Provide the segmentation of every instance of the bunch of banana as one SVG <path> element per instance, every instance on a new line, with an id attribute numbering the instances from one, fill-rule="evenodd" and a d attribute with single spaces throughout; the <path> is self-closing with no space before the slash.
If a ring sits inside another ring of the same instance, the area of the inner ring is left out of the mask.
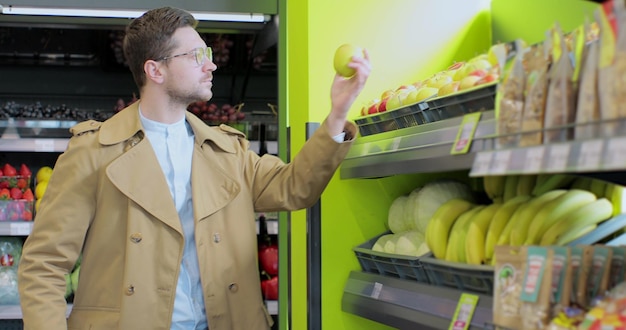
<path id="1" fill-rule="evenodd" d="M 567 236 L 570 241 L 577 238 L 572 233 L 578 234 L 587 232 L 595 226 L 611 217 L 613 213 L 613 207 L 611 202 L 605 198 L 600 198 L 581 207 L 573 209 L 557 218 L 549 228 L 543 234 L 540 241 L 540 245 L 551 245 L 559 243 L 563 244 L 570 243 L 563 238 Z"/>
<path id="2" fill-rule="evenodd" d="M 426 231 L 426 243 L 436 258 L 445 259 L 449 235 L 453 225 L 459 216 L 472 208 L 475 204 L 463 199 L 456 198 L 448 201 L 441 205 L 428 223 Z"/>
<path id="3" fill-rule="evenodd" d="M 484 176 L 483 179 L 484 190 L 487 195 L 494 203 L 498 203 L 503 201 L 505 187 L 507 176 Z"/>
<path id="4" fill-rule="evenodd" d="M 519 195 L 504 203 L 495 213 L 487 231 L 487 235 L 485 239 L 485 259 L 489 262 L 493 257 L 496 243 L 498 239 L 507 225 L 515 212 L 520 206 L 531 198 L 529 195 Z"/>
<path id="5" fill-rule="evenodd" d="M 483 205 L 475 205 L 459 216 L 454 223 L 450 231 L 448 241 L 448 245 L 446 249 L 446 253 L 444 259 L 448 261 L 459 262 L 466 262 L 465 243 L 467 237 L 468 227 L 473 218 L 486 206 Z"/>
<path id="6" fill-rule="evenodd" d="M 464 247 L 466 255 L 466 262 L 469 264 L 475 264 L 477 265 L 486 263 L 486 256 L 485 245 L 487 233 L 496 213 L 500 209 L 503 204 L 491 204 L 480 210 L 472 219 L 469 223 L 468 226 L 465 237 L 465 245 Z"/>

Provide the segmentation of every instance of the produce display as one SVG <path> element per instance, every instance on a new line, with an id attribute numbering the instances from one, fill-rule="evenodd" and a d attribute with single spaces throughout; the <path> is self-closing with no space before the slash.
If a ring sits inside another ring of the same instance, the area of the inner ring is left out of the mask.
<path id="1" fill-rule="evenodd" d="M 34 195 L 31 189 L 31 171 L 27 165 L 21 164 L 18 170 L 9 163 L 5 163 L 0 170 L 0 221 L 29 221 L 33 220 L 33 211 Z"/>
<path id="2" fill-rule="evenodd" d="M 0 305 L 15 305 L 19 304 L 19 295 L 17 285 L 17 270 L 19 262 L 21 258 L 23 240 L 18 237 L 6 237 L 2 236 L 0 239 Z"/>
<path id="3" fill-rule="evenodd" d="M 63 104 L 57 105 L 46 104 L 39 102 L 25 104 L 14 101 L 6 101 L 0 110 L 0 118 L 35 119 L 58 120 L 67 120 L 82 121 L 92 119 L 102 121 L 107 119 L 113 115 L 114 111 L 95 110 L 91 111 L 81 109 Z"/>
<path id="4" fill-rule="evenodd" d="M 259 224 L 258 247 L 258 258 L 261 276 L 261 290 L 265 299 L 270 300 L 278 300 L 278 245 L 275 238 L 269 235 L 267 228 L 267 220 L 264 214 L 261 214 L 258 219 Z"/>
<path id="5" fill-rule="evenodd" d="M 438 180 L 426 184 L 413 190 L 409 195 L 398 197 L 392 204 L 389 210 L 387 224 L 392 233 L 381 237 L 374 245 L 372 250 L 414 256 L 419 256 L 429 252 L 431 248 L 426 244 L 427 234 L 427 227 L 441 205 L 452 199 L 459 198 L 474 201 L 473 191 L 466 183 L 450 180 Z"/>
<path id="6" fill-rule="evenodd" d="M 48 183 L 53 171 L 53 168 L 49 166 L 42 166 L 37 172 L 35 177 L 36 181 L 35 188 L 35 196 L 36 200 L 35 205 L 35 212 L 38 212 L 41 199 L 42 199 L 47 189 Z"/>
<path id="7" fill-rule="evenodd" d="M 373 98 L 361 108 L 360 116 L 366 116 L 394 110 L 436 98 L 440 98 L 458 93 L 499 81 L 501 69 L 506 57 L 506 47 L 500 43 L 491 47 L 488 53 L 478 55 L 468 60 L 454 63 L 444 70 L 436 73 L 425 79 L 416 81 L 410 84 L 399 84 L 395 87 L 384 90 L 378 98 Z M 350 71 L 346 66 L 348 60 L 351 56 L 360 52 L 360 48 L 348 45 L 342 45 L 336 52 L 334 60 L 335 70 L 342 75 L 351 75 Z"/>

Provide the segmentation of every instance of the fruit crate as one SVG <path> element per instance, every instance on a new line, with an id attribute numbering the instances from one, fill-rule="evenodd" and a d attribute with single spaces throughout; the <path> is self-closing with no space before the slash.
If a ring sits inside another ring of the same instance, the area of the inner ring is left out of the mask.
<path id="1" fill-rule="evenodd" d="M 431 121 L 436 121 L 461 116 L 470 113 L 495 109 L 495 101 L 497 82 L 487 84 L 475 87 L 443 97 L 425 101 L 427 108 L 425 115 L 429 117 Z"/>
<path id="2" fill-rule="evenodd" d="M 486 265 L 472 265 L 446 261 L 434 258 L 431 254 L 420 259 L 429 279 L 430 284 L 437 286 L 448 287 L 468 292 L 480 293 L 489 295 L 493 295 L 494 275 L 494 267 Z"/>
<path id="3" fill-rule="evenodd" d="M 20 200 L 0 200 L 0 222 L 13 221 L 32 221 L 33 219 L 34 201 L 30 201 L 22 199 Z"/>
<path id="4" fill-rule="evenodd" d="M 370 115 L 354 119 L 362 136 L 366 136 L 425 124 L 459 116 L 470 113 L 495 109 L 495 98 L 497 83 L 494 82 L 476 87 L 443 97 L 437 97 L 415 104 L 389 111 Z"/>
<path id="5" fill-rule="evenodd" d="M 427 105 L 422 102 L 396 109 L 355 119 L 355 123 L 356 123 L 362 136 L 366 136 L 415 126 L 429 122 L 429 118 L 425 117 L 423 113 L 427 109 Z"/>
<path id="6" fill-rule="evenodd" d="M 354 248 L 352 248 L 364 272 L 377 274 L 425 283 L 429 283 L 428 277 L 419 257 L 406 256 L 381 252 L 375 251 L 371 249 L 379 237 L 391 232 L 385 232 Z"/>

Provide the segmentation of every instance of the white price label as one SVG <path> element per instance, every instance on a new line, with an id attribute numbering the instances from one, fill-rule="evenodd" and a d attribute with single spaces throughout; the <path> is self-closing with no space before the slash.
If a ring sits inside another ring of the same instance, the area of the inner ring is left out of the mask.
<path id="1" fill-rule="evenodd" d="M 566 169 L 570 151 L 571 147 L 569 144 L 560 144 L 556 145 L 553 145 L 550 147 L 548 163 L 547 166 L 547 170 L 551 172 L 561 172 Z"/>
<path id="2" fill-rule="evenodd" d="M 492 159 L 494 153 L 490 151 L 488 152 L 480 152 L 476 154 L 472 168 L 472 176 L 483 176 L 488 174 L 491 167 L 491 163 Z"/>
<path id="3" fill-rule="evenodd" d="M 604 163 L 605 168 L 617 169 L 621 169 L 626 168 L 626 137 L 615 137 L 617 138 L 612 138 L 608 141 L 607 148 L 606 157 Z"/>
<path id="4" fill-rule="evenodd" d="M 368 143 L 364 143 L 362 146 L 361 152 L 361 156 L 367 156 L 369 152 L 369 148 L 370 144 L 368 141 Z"/>
<path id="5" fill-rule="evenodd" d="M 512 154 L 512 150 L 502 150 L 498 151 L 494 154 L 491 166 L 491 173 L 496 175 L 500 174 L 504 174 L 507 172 Z"/>
<path id="6" fill-rule="evenodd" d="M 578 161 L 578 169 L 583 170 L 594 170 L 599 169 L 604 144 L 604 140 L 592 140 L 590 141 L 586 141 L 581 143 L 580 151 Z"/>
<path id="7" fill-rule="evenodd" d="M 378 299 L 382 290 L 383 286 L 383 284 L 378 282 L 375 282 L 374 285 L 371 295 L 372 298 L 377 299 Z"/>
<path id="8" fill-rule="evenodd" d="M 397 137 L 392 140 L 392 141 L 389 148 L 390 151 L 394 151 L 398 150 L 399 147 L 402 140 L 402 137 Z"/>
<path id="9" fill-rule="evenodd" d="M 10 223 L 9 232 L 11 236 L 26 236 L 30 235 L 32 226 L 32 222 L 13 222 L 15 223 Z"/>
<path id="10" fill-rule="evenodd" d="M 526 150 L 523 171 L 527 173 L 536 173 L 540 171 L 542 167 L 545 150 L 545 146 L 539 146 L 535 147 L 531 147 Z"/>
<path id="11" fill-rule="evenodd" d="M 50 152 L 54 151 L 54 140 L 50 139 L 39 139 L 35 140 L 35 151 L 38 152 Z"/>

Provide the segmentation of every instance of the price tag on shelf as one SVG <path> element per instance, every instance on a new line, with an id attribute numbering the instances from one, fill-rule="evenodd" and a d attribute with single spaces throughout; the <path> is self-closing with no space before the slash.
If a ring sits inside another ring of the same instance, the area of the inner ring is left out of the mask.
<path id="1" fill-rule="evenodd" d="M 402 140 L 402 137 L 395 137 L 390 144 L 389 149 L 390 151 L 394 151 L 398 150 L 399 147 Z"/>
<path id="2" fill-rule="evenodd" d="M 375 282 L 374 285 L 371 295 L 372 298 L 374 299 L 378 299 L 382 290 L 383 286 L 383 284 L 378 282 Z"/>
<path id="3" fill-rule="evenodd" d="M 545 146 L 537 146 L 535 147 L 530 147 L 526 149 L 523 168 L 523 172 L 528 173 L 536 173 L 541 170 L 543 162 L 545 151 Z"/>
<path id="4" fill-rule="evenodd" d="M 10 223 L 9 232 L 10 236 L 26 236 L 30 235 L 32 227 L 32 223 L 30 222 L 12 222 L 14 223 Z"/>
<path id="5" fill-rule="evenodd" d="M 585 141 L 581 143 L 579 155 L 578 162 L 577 166 L 579 170 L 595 170 L 599 169 L 600 165 L 601 158 L 604 145 L 604 140 L 591 140 L 589 141 Z"/>
<path id="6" fill-rule="evenodd" d="M 364 143 L 361 148 L 361 155 L 359 156 L 367 156 L 369 154 L 369 150 L 370 144 L 369 142 L 365 143 Z"/>
<path id="7" fill-rule="evenodd" d="M 507 170 L 508 170 L 512 152 L 511 150 L 502 150 L 495 152 L 491 165 L 491 170 L 490 174 L 497 175 L 502 174 L 506 174 Z"/>
<path id="8" fill-rule="evenodd" d="M 451 330 L 465 330 L 469 328 L 474 312 L 479 300 L 479 296 L 471 294 L 466 293 L 462 293 L 451 321 L 451 323 L 448 329 Z"/>
<path id="9" fill-rule="evenodd" d="M 476 154 L 474 160 L 471 172 L 471 176 L 483 176 L 489 174 L 489 173 L 494 152 L 490 151 L 480 152 Z"/>
<path id="10" fill-rule="evenodd" d="M 480 120 L 481 112 L 476 112 L 464 115 L 457 134 L 456 139 L 452 147 L 451 154 L 464 154 L 468 152 L 476 130 L 478 124 Z"/>
<path id="11" fill-rule="evenodd" d="M 546 168 L 548 171 L 555 172 L 562 172 L 566 169 L 571 148 L 570 144 L 558 144 L 550 146 L 548 160 Z"/>
<path id="12" fill-rule="evenodd" d="M 54 150 L 54 140 L 50 139 L 36 139 L 35 142 L 35 150 L 33 151 L 40 152 L 53 152 Z"/>
<path id="13" fill-rule="evenodd" d="M 608 140 L 606 151 L 606 155 L 603 164 L 605 168 L 617 169 L 621 169 L 626 168 L 626 137 L 616 137 Z"/>

